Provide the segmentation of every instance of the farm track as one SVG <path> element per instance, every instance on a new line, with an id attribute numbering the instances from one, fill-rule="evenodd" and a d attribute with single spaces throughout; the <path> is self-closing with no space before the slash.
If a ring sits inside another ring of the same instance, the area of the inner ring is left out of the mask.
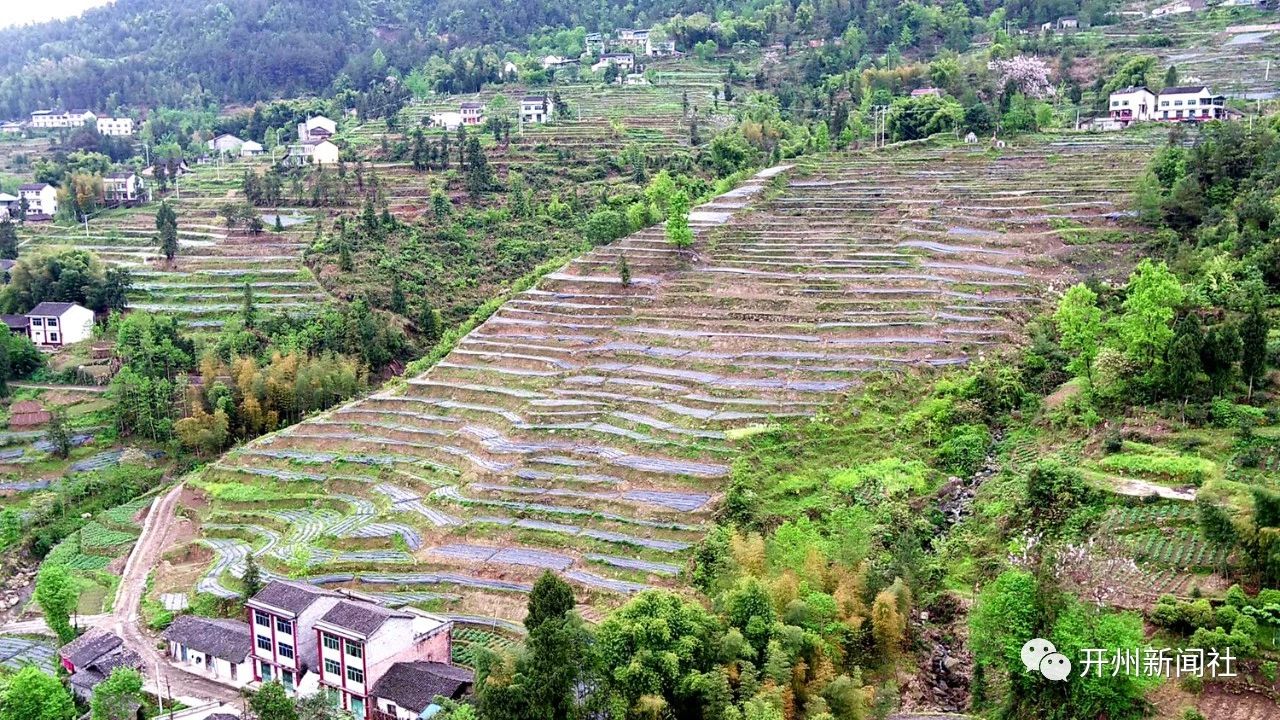
<path id="1" fill-rule="evenodd" d="M 191 673 L 170 664 L 162 653 L 156 649 L 156 641 L 142 629 L 140 608 L 148 577 L 158 561 L 167 541 L 184 485 L 179 483 L 162 495 L 156 497 L 143 523 L 141 534 L 133 546 L 120 580 L 110 620 L 114 630 L 125 642 L 127 646 L 141 657 L 148 689 L 181 698 L 214 699 L 231 704 L 241 697 L 236 689 Z"/>
<path id="2" fill-rule="evenodd" d="M 231 452 L 210 469 L 201 481 L 257 487 L 268 503 L 213 503 L 209 522 L 224 529 L 206 540 L 218 556 L 201 589 L 225 593 L 220 579 L 240 571 L 249 551 L 261 556 L 268 571 L 286 572 L 282 558 L 311 557 L 304 570 L 315 581 L 359 586 L 374 592 L 425 590 L 459 596 L 457 612 L 517 618 L 523 593 L 543 568 L 556 569 L 577 586 L 585 603 L 609 605 L 642 588 L 678 584 L 690 549 L 708 528 L 734 458 L 728 432 L 785 417 L 811 415 L 858 387 L 865 373 L 883 369 L 962 364 L 1020 341 L 1022 324 L 1047 290 L 1075 280 L 1072 245 L 1121 240 L 1132 228 L 1126 194 L 1147 145 L 1143 138 L 1127 135 L 1056 140 L 992 155 L 977 149 L 925 147 L 807 159 L 796 169 L 776 168 L 691 213 L 696 247 L 683 253 L 670 248 L 660 228 L 647 229 L 576 260 L 507 303 L 430 371 Z M 623 288 L 615 270 L 621 255 L 631 264 L 633 283 Z M 226 538 L 227 529 L 265 542 Z"/>

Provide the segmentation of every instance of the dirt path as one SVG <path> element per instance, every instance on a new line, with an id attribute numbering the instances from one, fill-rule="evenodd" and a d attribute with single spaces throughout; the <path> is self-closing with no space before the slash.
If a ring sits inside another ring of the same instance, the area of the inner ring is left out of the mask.
<path id="1" fill-rule="evenodd" d="M 54 636 L 53 632 L 47 625 L 43 617 L 33 619 L 16 621 L 0 625 L 0 635 L 43 635 Z M 84 629 L 109 626 L 113 618 L 109 615 L 104 614 L 100 615 L 81 615 L 72 619 L 78 628 Z"/>
<path id="2" fill-rule="evenodd" d="M 142 627 L 140 606 L 148 575 L 158 562 L 165 547 L 184 485 L 180 483 L 154 500 L 144 522 L 141 534 L 134 546 L 122 575 L 110 619 L 114 630 L 143 661 L 143 673 L 150 690 L 163 692 L 164 696 L 208 701 L 233 702 L 240 700 L 240 691 L 170 665 L 166 657 L 156 649 L 155 639 L 147 635 Z"/>
<path id="3" fill-rule="evenodd" d="M 103 394 L 107 392 L 108 386 L 73 385 L 40 383 L 16 382 L 10 382 L 8 386 L 16 388 L 34 389 L 57 390 L 67 390 Z"/>

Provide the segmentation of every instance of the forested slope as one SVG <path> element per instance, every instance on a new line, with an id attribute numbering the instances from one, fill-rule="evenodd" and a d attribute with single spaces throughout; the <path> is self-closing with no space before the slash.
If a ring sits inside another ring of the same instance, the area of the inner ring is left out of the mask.
<path id="1" fill-rule="evenodd" d="M 485 45 L 495 59 L 506 49 L 548 44 L 550 36 L 577 28 L 603 30 L 668 22 L 667 31 L 683 50 L 708 38 L 723 44 L 840 36 L 857 26 L 859 49 L 963 47 L 993 12 L 1000 11 L 1017 23 L 1030 23 L 1080 11 L 1101 17 L 1107 0 L 1017 0 L 990 0 L 975 4 L 852 2 L 767 3 L 762 0 L 659 0 L 639 7 L 616 0 L 601 2 L 486 0 L 196 0 L 121 0 L 74 19 L 0 31 L 0 116 L 17 117 L 41 106 L 90 107 L 99 111 L 156 106 L 205 106 L 352 88 L 358 90 L 393 73 L 407 73 L 432 57 L 460 63 L 452 49 Z M 563 50 L 581 50 L 580 30 L 575 39 L 558 38 Z"/>

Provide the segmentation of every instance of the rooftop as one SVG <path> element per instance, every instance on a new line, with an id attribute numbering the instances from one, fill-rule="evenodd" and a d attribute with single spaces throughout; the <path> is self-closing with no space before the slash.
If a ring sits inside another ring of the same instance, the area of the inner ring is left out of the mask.
<path id="1" fill-rule="evenodd" d="M 66 312 L 74 307 L 82 307 L 78 303 L 70 302 L 52 302 L 46 301 L 38 304 L 27 313 L 28 316 L 47 316 L 60 317 Z"/>
<path id="2" fill-rule="evenodd" d="M 414 712 L 422 712 L 437 695 L 455 699 L 461 696 L 473 681 L 473 673 L 466 668 L 440 663 L 419 661 L 396 663 L 376 682 L 372 690 L 373 696 L 394 702 L 398 706 Z"/>
<path id="3" fill-rule="evenodd" d="M 297 615 L 304 611 L 318 598 L 329 594 L 328 592 L 316 587 L 302 583 L 291 581 L 276 580 L 271 582 L 250 599 L 250 603 L 264 605 L 284 610 Z"/>
<path id="4" fill-rule="evenodd" d="M 1208 90 L 1207 85 L 1199 85 L 1177 86 L 1164 88 L 1161 92 L 1162 95 L 1167 94 L 1194 94 Z"/>
<path id="5" fill-rule="evenodd" d="M 388 620 L 396 617 L 407 618 L 412 617 L 404 613 L 398 613 L 372 603 L 345 600 L 337 603 L 321 618 L 322 622 L 347 630 L 368 638 Z"/>
<path id="6" fill-rule="evenodd" d="M 107 630 L 95 629 L 89 631 L 62 647 L 59 653 L 62 658 L 78 669 L 92 664 L 97 660 L 123 644 L 122 639 Z"/>
<path id="7" fill-rule="evenodd" d="M 251 633 L 249 625 L 243 621 L 224 619 L 207 618 L 190 615 L 181 615 L 162 633 L 165 638 L 199 652 L 237 664 L 244 661 L 251 648 Z"/>

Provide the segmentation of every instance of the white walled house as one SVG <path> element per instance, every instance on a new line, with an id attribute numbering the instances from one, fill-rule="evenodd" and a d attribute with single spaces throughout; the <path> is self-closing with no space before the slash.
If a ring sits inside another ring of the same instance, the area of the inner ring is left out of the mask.
<path id="1" fill-rule="evenodd" d="M 430 120 L 432 126 L 439 127 L 451 132 L 455 130 L 463 124 L 463 117 L 460 112 L 446 111 L 444 112 L 431 113 Z"/>
<path id="2" fill-rule="evenodd" d="M 247 623 L 237 620 L 207 618 L 190 615 L 181 615 L 162 633 L 168 644 L 168 653 L 172 663 L 186 670 L 234 687 L 243 687 L 254 680 L 252 661 L 249 656 L 252 643 L 250 628 Z"/>
<path id="3" fill-rule="evenodd" d="M 631 72 L 635 67 L 634 53 L 627 53 L 607 53 L 601 56 L 600 60 L 590 68 L 594 71 L 598 71 L 606 68 L 612 64 L 627 73 Z"/>
<path id="4" fill-rule="evenodd" d="M 97 116 L 92 111 L 76 109 L 59 112 L 48 110 L 38 110 L 31 113 L 31 127 L 36 128 L 46 129 L 53 128 L 66 128 L 77 127 L 96 122 Z"/>
<path id="5" fill-rule="evenodd" d="M 98 133 L 105 136 L 122 137 L 128 137 L 134 135 L 134 123 L 131 118 L 123 117 L 119 118 L 111 117 L 100 117 L 96 119 L 96 126 Z"/>
<path id="6" fill-rule="evenodd" d="M 463 102 L 460 106 L 460 114 L 462 123 L 466 125 L 479 125 L 483 120 L 483 104 L 476 102 Z"/>
<path id="7" fill-rule="evenodd" d="M 1157 107 L 1157 96 L 1145 87 L 1141 86 L 1130 86 L 1113 92 L 1109 97 L 1109 117 L 1113 120 L 1124 124 L 1147 121 L 1155 119 Z"/>
<path id="8" fill-rule="evenodd" d="M 17 122 L 4 122 L 0 124 L 0 134 L 20 134 L 23 130 L 23 125 Z"/>
<path id="9" fill-rule="evenodd" d="M 46 183 L 32 183 L 19 186 L 19 192 L 20 200 L 25 200 L 27 206 L 26 211 L 28 220 L 51 219 L 57 212 L 58 205 L 57 198 L 57 189 Z"/>
<path id="10" fill-rule="evenodd" d="M 206 143 L 208 149 L 215 153 L 238 154 L 245 142 L 234 135 L 224 133 L 215 137 Z"/>
<path id="11" fill-rule="evenodd" d="M 340 153 L 339 148 L 327 139 L 314 139 L 305 141 L 299 144 L 291 145 L 288 154 L 285 159 L 286 164 L 293 166 L 304 166 L 309 164 L 324 165 L 333 165 L 339 163 Z"/>
<path id="12" fill-rule="evenodd" d="M 21 202 L 20 197 L 0 192 L 0 218 L 15 218 L 19 215 Z"/>
<path id="13" fill-rule="evenodd" d="M 251 140 L 242 143 L 240 147 L 239 155 L 244 158 L 261 156 L 264 152 L 264 148 L 261 144 Z"/>
<path id="14" fill-rule="evenodd" d="M 327 138 L 336 134 L 336 122 L 324 116 L 312 116 L 297 125 L 299 141 L 303 142 Z"/>
<path id="15" fill-rule="evenodd" d="M 1225 118 L 1225 97 L 1213 95 L 1206 85 L 1168 87 L 1161 91 L 1158 97 L 1158 109 L 1159 115 L 1155 118 L 1164 121 L 1177 121 L 1184 120 L 1205 121 Z"/>
<path id="16" fill-rule="evenodd" d="M 615 41 L 617 45 L 639 49 L 640 48 L 647 48 L 650 37 L 650 30 L 646 29 L 619 29 L 616 34 Z"/>
<path id="17" fill-rule="evenodd" d="M 136 204 L 142 200 L 145 187 L 143 180 L 133 171 L 124 171 L 109 174 L 103 177 L 103 190 L 104 200 L 108 206 L 131 205 Z"/>
<path id="18" fill-rule="evenodd" d="M 86 340 L 90 338 L 94 321 L 94 312 L 76 303 L 56 302 L 41 302 L 26 314 L 31 340 L 36 346 L 58 347 Z"/>
<path id="19" fill-rule="evenodd" d="M 520 113 L 521 121 L 527 123 L 544 123 L 548 121 L 550 115 L 548 101 L 546 96 L 526 96 L 521 99 Z"/>

